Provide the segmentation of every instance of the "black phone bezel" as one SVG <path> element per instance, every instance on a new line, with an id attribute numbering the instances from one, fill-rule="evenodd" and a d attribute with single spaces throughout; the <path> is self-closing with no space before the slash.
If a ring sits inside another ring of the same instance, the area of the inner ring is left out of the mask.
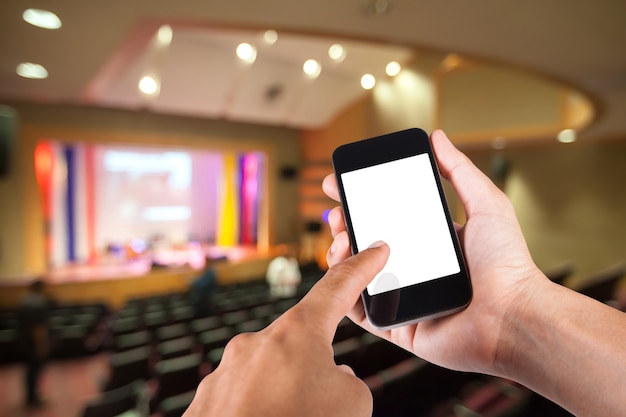
<path id="1" fill-rule="evenodd" d="M 362 297 L 368 319 L 376 327 L 383 329 L 396 327 L 402 325 L 440 316 L 463 308 L 468 305 L 472 297 L 472 287 L 462 251 L 448 207 L 439 172 L 428 134 L 421 129 L 413 128 L 339 146 L 333 153 L 332 160 L 353 255 L 359 251 L 356 241 L 340 174 L 363 168 L 421 154 L 428 154 L 442 204 L 460 268 L 459 273 L 372 296 L 364 289 Z"/>

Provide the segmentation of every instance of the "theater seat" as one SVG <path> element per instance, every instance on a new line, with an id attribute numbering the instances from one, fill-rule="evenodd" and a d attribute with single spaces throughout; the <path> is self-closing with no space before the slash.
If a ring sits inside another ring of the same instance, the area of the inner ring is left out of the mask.
<path id="1" fill-rule="evenodd" d="M 217 348 L 208 352 L 206 356 L 206 360 L 209 365 L 211 365 L 211 371 L 218 367 L 220 363 L 225 349 L 223 348 Z"/>
<path id="2" fill-rule="evenodd" d="M 83 409 L 81 417 L 113 417 L 123 415 L 129 415 L 140 417 L 148 417 L 148 408 L 145 385 L 143 381 L 136 381 L 127 385 L 108 391 L 102 393 L 96 398 L 88 402 Z"/>
<path id="3" fill-rule="evenodd" d="M 458 372 L 439 367 L 416 357 L 412 357 L 366 378 L 364 380 L 372 392 L 374 400 L 374 417 L 401 415 L 422 415 L 439 403 L 453 395 L 472 378 L 473 374 Z"/>
<path id="4" fill-rule="evenodd" d="M 512 417 L 526 415 L 526 407 L 530 399 L 532 394 L 529 390 L 510 381 L 498 378 L 490 378 L 486 381 L 472 381 L 465 389 L 461 398 L 450 398 L 443 407 L 439 407 L 435 413 L 431 413 L 431 417 Z"/>
<path id="5" fill-rule="evenodd" d="M 21 359 L 20 354 L 17 348 L 17 342 L 18 338 L 17 331 L 13 329 L 0 329 L 0 363 L 7 363 L 17 361 Z"/>
<path id="6" fill-rule="evenodd" d="M 148 346 L 110 355 L 110 376 L 105 389 L 107 391 L 127 385 L 137 380 L 147 380 L 151 378 L 150 358 L 151 350 Z"/>
<path id="7" fill-rule="evenodd" d="M 359 326 L 346 317 L 344 317 L 339 324 L 336 330 L 334 337 L 333 342 L 339 342 L 346 339 L 363 335 L 365 331 Z"/>
<path id="8" fill-rule="evenodd" d="M 209 317 L 201 318 L 192 321 L 190 325 L 192 331 L 197 335 L 205 331 L 214 329 L 222 326 L 221 319 L 219 316 L 211 316 Z"/>
<path id="9" fill-rule="evenodd" d="M 364 359 L 364 347 L 359 337 L 344 340 L 333 344 L 334 359 L 336 364 L 339 365 L 345 364 L 352 368 L 356 375 L 360 377 L 360 368 Z"/>
<path id="10" fill-rule="evenodd" d="M 267 322 L 262 320 L 258 320 L 250 320 L 243 322 L 239 323 L 235 325 L 236 333 L 243 333 L 256 332 L 261 330 L 267 326 Z"/>
<path id="11" fill-rule="evenodd" d="M 163 400 L 171 397 L 191 391 L 195 391 L 199 382 L 200 370 L 200 366 L 202 362 L 202 355 L 196 353 L 171 359 L 162 360 L 157 363 L 155 367 L 155 372 L 158 383 L 157 389 L 153 398 L 154 409 L 158 408 Z"/>
<path id="12" fill-rule="evenodd" d="M 182 417 L 182 416 L 191 403 L 195 394 L 195 391 L 191 391 L 186 393 L 180 394 L 172 397 L 166 398 L 162 401 L 159 407 L 159 413 L 160 417 Z"/>
<path id="13" fill-rule="evenodd" d="M 606 302 L 612 300 L 615 295 L 615 291 L 620 280 L 626 276 L 626 263 L 619 263 L 597 273 L 585 280 L 585 284 L 577 290 L 581 293 L 602 302 Z"/>
<path id="14" fill-rule="evenodd" d="M 156 341 L 164 341 L 178 338 L 190 335 L 189 329 L 187 325 L 182 323 L 178 323 L 159 327 L 155 329 Z"/>
<path id="15" fill-rule="evenodd" d="M 185 336 L 180 338 L 164 341 L 157 345 L 157 353 L 161 360 L 174 358 L 177 357 L 189 355 L 193 352 L 195 345 L 195 341 L 193 337 L 189 336 Z"/>
<path id="16" fill-rule="evenodd" d="M 210 351 L 214 349 L 226 346 L 226 345 L 235 334 L 235 332 L 229 327 L 222 327 L 220 328 L 211 330 L 201 333 L 198 338 L 198 342 L 202 347 L 203 354 L 206 355 Z"/>
<path id="17" fill-rule="evenodd" d="M 222 314 L 222 323 L 226 326 L 232 326 L 249 320 L 249 314 L 247 310 L 238 310 L 240 311 L 235 311 L 228 313 Z"/>
<path id="18" fill-rule="evenodd" d="M 382 338 L 367 333 L 362 336 L 362 343 L 364 347 L 364 358 L 358 366 L 358 374 L 356 368 L 354 372 L 361 377 L 366 377 L 392 366 L 404 360 L 414 358 L 413 354 Z"/>
<path id="19" fill-rule="evenodd" d="M 121 352 L 141 347 L 145 347 L 149 345 L 151 341 L 151 337 L 149 332 L 145 330 L 136 332 L 119 335 L 115 337 L 113 344 L 113 349 L 117 352 Z"/>

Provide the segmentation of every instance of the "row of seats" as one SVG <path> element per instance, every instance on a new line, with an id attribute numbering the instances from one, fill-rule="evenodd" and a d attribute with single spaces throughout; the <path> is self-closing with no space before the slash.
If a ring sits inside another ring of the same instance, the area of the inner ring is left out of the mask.
<path id="1" fill-rule="evenodd" d="M 50 308 L 48 322 L 50 336 L 52 341 L 50 355 L 51 359 L 62 358 L 72 358 L 94 353 L 102 350 L 106 342 L 108 333 L 107 320 L 111 311 L 102 303 L 96 304 L 80 304 L 53 306 Z M 15 310 L 0 312 L 0 363 L 7 363 L 22 360 L 20 349 L 17 345 L 18 337 L 18 316 Z"/>
<path id="2" fill-rule="evenodd" d="M 199 381 L 219 364 L 225 346 L 235 334 L 261 330 L 296 303 L 320 277 L 319 273 L 306 275 L 296 296 L 288 299 L 275 299 L 270 296 L 267 285 L 260 281 L 217 288 L 213 295 L 214 314 L 204 317 L 197 317 L 194 313 L 191 299 L 184 293 L 132 299 L 114 315 L 110 323 L 110 341 L 109 374 L 100 396 L 85 407 L 83 415 L 87 417 L 100 417 L 94 413 L 94 409 L 101 410 L 105 404 L 118 404 L 116 392 L 130 392 L 129 387 L 142 384 L 149 413 L 167 417 L 180 416 L 190 403 Z M 132 396 L 135 401 L 140 397 Z"/>

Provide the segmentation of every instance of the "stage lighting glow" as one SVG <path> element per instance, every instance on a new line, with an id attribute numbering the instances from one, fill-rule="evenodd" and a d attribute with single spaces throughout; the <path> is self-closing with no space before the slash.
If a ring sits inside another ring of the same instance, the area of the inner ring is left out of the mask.
<path id="1" fill-rule="evenodd" d="M 150 207 L 146 207 L 143 211 L 141 215 L 142 218 L 149 221 L 155 221 L 159 222 L 164 221 L 180 221 L 189 219 L 191 216 L 191 209 L 186 206 L 154 206 Z"/>
<path id="2" fill-rule="evenodd" d="M 149 174 L 168 174 L 168 182 L 170 186 L 178 188 L 186 188 L 190 186 L 191 182 L 191 171 L 192 165 L 190 156 L 186 153 L 182 152 L 144 153 L 128 151 L 113 151 L 112 150 L 104 152 L 104 165 L 107 170 L 113 172 L 127 172 L 137 176 Z"/>

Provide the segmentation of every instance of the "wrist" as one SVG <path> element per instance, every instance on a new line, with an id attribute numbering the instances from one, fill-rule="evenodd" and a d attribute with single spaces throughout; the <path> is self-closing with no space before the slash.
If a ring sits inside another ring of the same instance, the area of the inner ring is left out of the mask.
<path id="1" fill-rule="evenodd" d="M 542 319 L 535 313 L 539 311 L 543 313 L 549 304 L 541 300 L 547 297 L 553 297 L 552 293 L 556 284 L 552 283 L 536 266 L 526 276 L 516 284 L 516 291 L 509 302 L 501 321 L 493 365 L 495 374 L 504 377 L 518 380 L 519 369 L 525 366 L 524 358 L 528 351 L 529 336 L 528 329 L 533 326 L 533 321 Z"/>

